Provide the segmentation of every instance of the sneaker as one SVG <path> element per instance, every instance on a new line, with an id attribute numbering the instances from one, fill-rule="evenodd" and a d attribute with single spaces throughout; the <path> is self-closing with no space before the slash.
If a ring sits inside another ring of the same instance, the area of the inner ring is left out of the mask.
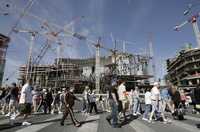
<path id="1" fill-rule="evenodd" d="M 111 119 L 106 118 L 106 119 L 111 126 Z"/>
<path id="2" fill-rule="evenodd" d="M 137 114 L 135 113 L 133 113 L 133 116 L 137 116 Z"/>
<path id="3" fill-rule="evenodd" d="M 16 118 L 16 114 L 12 114 L 14 115 L 11 115 L 10 119 L 13 120 L 17 119 Z"/>
<path id="4" fill-rule="evenodd" d="M 112 126 L 114 127 L 112 128 L 121 128 L 121 125 L 117 124 Z"/>
<path id="5" fill-rule="evenodd" d="M 80 127 L 81 125 L 82 124 L 78 123 L 74 125 L 77 127 Z"/>
<path id="6" fill-rule="evenodd" d="M 60 122 L 60 125 L 63 126 L 64 126 L 64 122 Z"/>
<path id="7" fill-rule="evenodd" d="M 25 122 L 22 123 L 22 126 L 30 126 L 32 124 L 30 123 L 25 121 Z"/>
<path id="8" fill-rule="evenodd" d="M 64 112 L 59 111 L 58 114 L 62 114 Z"/>
<path id="9" fill-rule="evenodd" d="M 5 115 L 5 112 L 3 111 L 0 113 L 3 115 Z"/>
<path id="10" fill-rule="evenodd" d="M 7 117 L 8 117 L 12 114 L 10 112 L 5 115 Z"/>
<path id="11" fill-rule="evenodd" d="M 155 123 L 151 120 L 148 120 L 149 123 Z"/>
<path id="12" fill-rule="evenodd" d="M 149 120 L 146 118 L 142 118 L 142 120 L 147 121 Z"/>
<path id="13" fill-rule="evenodd" d="M 135 113 L 138 115 L 141 115 L 141 113 L 139 112 Z"/>

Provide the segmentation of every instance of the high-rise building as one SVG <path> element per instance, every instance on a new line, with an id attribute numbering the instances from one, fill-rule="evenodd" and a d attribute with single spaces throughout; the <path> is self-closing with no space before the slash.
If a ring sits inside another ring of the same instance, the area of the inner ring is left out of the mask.
<path id="1" fill-rule="evenodd" d="M 8 46 L 8 44 L 10 40 L 10 38 L 2 34 L 0 34 L 0 86 L 2 83 L 4 72 L 5 65 L 6 59 L 5 60 L 6 57 L 6 53 Z"/>
<path id="2" fill-rule="evenodd" d="M 173 84 L 181 86 L 195 86 L 200 84 L 200 49 L 198 48 L 195 48 L 191 49 L 181 50 L 177 56 L 173 58 L 167 60 L 167 70 L 168 72 L 167 79 L 169 79 Z"/>

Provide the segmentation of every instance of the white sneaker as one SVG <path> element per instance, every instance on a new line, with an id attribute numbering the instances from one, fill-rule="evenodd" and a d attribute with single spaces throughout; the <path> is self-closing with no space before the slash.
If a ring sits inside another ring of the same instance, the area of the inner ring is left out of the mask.
<path id="1" fill-rule="evenodd" d="M 62 114 L 64 112 L 59 111 L 58 114 Z"/>
<path id="2" fill-rule="evenodd" d="M 142 118 L 142 120 L 147 121 L 149 120 L 146 118 Z"/>
<path id="3" fill-rule="evenodd" d="M 16 114 L 12 114 L 14 115 L 11 115 L 10 119 L 13 120 L 17 119 L 16 118 Z"/>
<path id="4" fill-rule="evenodd" d="M 25 121 L 25 122 L 22 123 L 22 126 L 30 126 L 32 124 L 30 123 Z"/>
<path id="5" fill-rule="evenodd" d="M 10 112 L 5 115 L 7 117 L 8 117 L 12 114 Z"/>
<path id="6" fill-rule="evenodd" d="M 5 112 L 3 111 L 0 113 L 3 115 L 5 115 Z"/>
<path id="7" fill-rule="evenodd" d="M 137 114 L 135 113 L 133 113 L 133 116 L 137 116 Z"/>
<path id="8" fill-rule="evenodd" d="M 148 120 L 149 123 L 155 123 L 151 120 Z"/>

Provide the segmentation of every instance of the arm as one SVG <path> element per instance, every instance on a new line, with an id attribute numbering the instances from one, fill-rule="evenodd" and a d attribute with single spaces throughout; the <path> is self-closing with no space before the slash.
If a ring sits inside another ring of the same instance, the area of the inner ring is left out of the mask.
<path id="1" fill-rule="evenodd" d="M 69 105 L 66 100 L 66 94 L 64 94 L 64 104 L 65 108 L 69 107 Z"/>
<path id="2" fill-rule="evenodd" d="M 112 95 L 113 99 L 118 106 L 118 102 L 116 97 L 114 93 L 110 94 Z"/>

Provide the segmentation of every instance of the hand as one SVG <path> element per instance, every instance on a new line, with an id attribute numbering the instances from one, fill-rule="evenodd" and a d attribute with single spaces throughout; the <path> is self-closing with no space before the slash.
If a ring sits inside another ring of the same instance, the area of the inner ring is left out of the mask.
<path id="1" fill-rule="evenodd" d="M 117 101 L 116 103 L 117 107 L 119 104 Z"/>

